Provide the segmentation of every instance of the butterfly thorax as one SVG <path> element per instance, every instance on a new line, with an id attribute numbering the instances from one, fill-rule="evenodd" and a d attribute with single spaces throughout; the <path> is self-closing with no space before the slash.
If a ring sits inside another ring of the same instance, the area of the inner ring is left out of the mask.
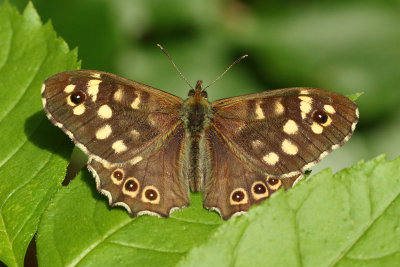
<path id="1" fill-rule="evenodd" d="M 183 103 L 181 113 L 181 118 L 184 123 L 186 132 L 186 138 L 187 138 L 185 147 L 186 157 L 186 167 L 185 173 L 189 181 L 190 187 L 193 192 L 201 191 L 205 173 L 204 169 L 205 163 L 205 131 L 211 123 L 213 115 L 211 104 L 207 99 L 207 95 L 206 91 L 202 90 L 202 82 L 198 80 L 195 89 L 190 90 L 188 97 Z"/>

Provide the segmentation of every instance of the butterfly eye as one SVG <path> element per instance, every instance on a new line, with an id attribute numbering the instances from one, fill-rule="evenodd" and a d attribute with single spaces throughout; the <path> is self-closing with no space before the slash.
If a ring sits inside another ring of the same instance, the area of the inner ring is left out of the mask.
<path id="1" fill-rule="evenodd" d="M 188 96 L 194 96 L 195 94 L 195 90 L 191 89 L 188 94 Z"/>
<path id="2" fill-rule="evenodd" d="M 324 112 L 319 110 L 313 113 L 312 117 L 314 121 L 320 124 L 322 124 L 326 123 L 328 119 L 328 115 Z"/>
<path id="3" fill-rule="evenodd" d="M 201 91 L 201 96 L 205 98 L 209 97 L 208 96 L 208 93 L 205 91 Z"/>
<path id="4" fill-rule="evenodd" d="M 80 91 L 77 91 L 71 94 L 70 97 L 71 102 L 77 105 L 83 103 L 86 98 L 86 94 L 82 91 L 78 90 Z"/>

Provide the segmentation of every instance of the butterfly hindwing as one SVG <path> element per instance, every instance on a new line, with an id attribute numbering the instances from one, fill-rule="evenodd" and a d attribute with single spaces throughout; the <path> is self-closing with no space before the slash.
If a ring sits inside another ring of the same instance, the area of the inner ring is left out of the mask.
<path id="1" fill-rule="evenodd" d="M 181 163 L 183 154 L 184 144 L 184 130 L 181 124 L 165 139 L 162 146 L 151 152 L 144 155 L 140 161 L 136 162 L 128 162 L 120 164 L 110 164 L 104 161 L 98 161 L 90 157 L 88 164 L 88 168 L 96 178 L 97 188 L 99 191 L 108 196 L 110 205 L 122 205 L 134 216 L 146 213 L 152 213 L 167 217 L 173 208 L 183 208 L 189 204 L 189 191 L 187 181 L 183 176 Z"/>
<path id="2" fill-rule="evenodd" d="M 356 104 L 344 96 L 324 90 L 307 88 L 289 88 L 219 100 L 212 104 L 215 111 L 213 123 L 216 128 L 230 145 L 231 149 L 243 156 L 247 163 L 268 174 L 279 177 L 289 177 L 300 174 L 313 165 L 324 156 L 347 141 L 354 131 L 358 118 L 358 112 Z"/>
<path id="3" fill-rule="evenodd" d="M 182 101 L 177 97 L 137 82 L 132 81 L 112 74 L 97 71 L 83 70 L 78 70 L 56 74 L 45 81 L 42 92 L 42 99 L 46 113 L 50 120 L 68 134 L 75 143 L 90 156 L 98 160 L 106 160 L 110 162 L 123 162 L 131 160 L 156 143 L 161 143 L 161 137 L 168 135 L 170 130 L 180 123 L 179 111 Z"/>
<path id="4" fill-rule="evenodd" d="M 284 179 L 280 179 L 266 175 L 251 168 L 231 150 L 217 130 L 211 127 L 206 134 L 208 154 L 209 153 L 212 165 L 209 178 L 204 181 L 204 192 L 203 190 L 204 206 L 208 209 L 215 210 L 219 212 L 222 218 L 227 219 L 236 213 L 247 211 L 252 206 L 260 203 L 280 188 L 289 188 L 302 176 L 298 175 Z"/>

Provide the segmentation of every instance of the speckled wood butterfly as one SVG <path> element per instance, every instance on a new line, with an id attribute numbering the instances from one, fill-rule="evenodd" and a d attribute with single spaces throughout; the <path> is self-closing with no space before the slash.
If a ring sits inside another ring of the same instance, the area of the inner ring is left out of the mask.
<path id="1" fill-rule="evenodd" d="M 108 197 L 110 205 L 120 205 L 126 208 L 131 215 L 152 214 L 167 217 L 172 211 L 189 205 L 189 189 L 194 192 L 202 192 L 205 208 L 217 211 L 224 220 L 248 210 L 252 205 L 260 203 L 281 187 L 289 188 L 300 178 L 305 171 L 330 152 L 350 139 L 358 120 L 358 110 L 356 104 L 344 96 L 324 90 L 308 88 L 289 88 L 258 93 L 209 102 L 200 80 L 190 92 L 186 100 L 146 85 L 105 72 L 86 70 L 79 70 L 59 73 L 47 79 L 42 88 L 42 99 L 46 114 L 53 124 L 59 127 L 89 156 L 88 167 L 96 179 L 97 189 Z"/>

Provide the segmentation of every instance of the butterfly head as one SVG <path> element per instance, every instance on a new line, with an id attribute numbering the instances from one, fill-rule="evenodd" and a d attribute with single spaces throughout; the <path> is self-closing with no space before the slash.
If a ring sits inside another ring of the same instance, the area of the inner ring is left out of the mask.
<path id="1" fill-rule="evenodd" d="M 202 81 L 200 80 L 199 79 L 196 83 L 195 89 L 191 89 L 188 94 L 189 97 L 200 98 L 207 98 L 208 96 L 207 92 L 202 88 Z"/>

